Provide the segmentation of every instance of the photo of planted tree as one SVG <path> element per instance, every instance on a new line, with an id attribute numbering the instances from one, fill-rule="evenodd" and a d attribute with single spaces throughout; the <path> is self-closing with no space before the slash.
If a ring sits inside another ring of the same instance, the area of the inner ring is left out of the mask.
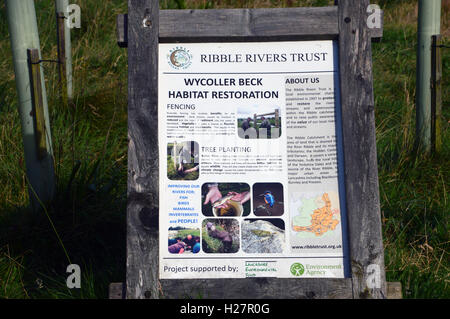
<path id="1" fill-rule="evenodd" d="M 199 176 L 200 167 L 199 166 L 199 146 L 197 142 L 191 141 L 185 142 L 178 142 L 168 143 L 167 148 L 167 175 L 169 179 L 174 180 L 197 180 Z"/>

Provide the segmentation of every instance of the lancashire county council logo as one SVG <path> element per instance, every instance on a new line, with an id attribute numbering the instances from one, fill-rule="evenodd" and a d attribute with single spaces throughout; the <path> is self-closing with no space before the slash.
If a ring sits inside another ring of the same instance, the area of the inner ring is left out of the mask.
<path id="1" fill-rule="evenodd" d="M 168 54 L 167 55 L 169 65 L 173 68 L 178 70 L 179 69 L 185 69 L 189 67 L 192 63 L 192 54 L 186 49 L 182 47 L 175 47 L 174 49 L 170 50 Z"/>
<path id="2" fill-rule="evenodd" d="M 295 276 L 299 276 L 303 275 L 304 271 L 305 271 L 304 266 L 300 263 L 293 263 L 290 268 L 290 272 Z"/>

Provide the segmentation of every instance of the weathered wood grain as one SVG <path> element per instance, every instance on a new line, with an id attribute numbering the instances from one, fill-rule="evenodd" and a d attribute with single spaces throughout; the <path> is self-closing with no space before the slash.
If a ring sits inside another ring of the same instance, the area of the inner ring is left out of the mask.
<path id="1" fill-rule="evenodd" d="M 338 36 L 337 7 L 302 7 L 300 8 L 245 9 L 221 9 L 199 10 L 162 10 L 160 18 L 160 40 L 166 42 L 180 41 L 188 39 L 191 41 L 193 37 L 197 39 L 216 39 L 220 38 L 237 40 L 239 38 L 247 38 L 270 37 L 294 37 L 309 36 L 334 38 Z"/>
<path id="2" fill-rule="evenodd" d="M 119 282 L 121 283 L 110 283 L 109 288 L 109 299 L 125 299 L 126 295 L 126 288 L 124 284 L 125 283 Z"/>
<path id="3" fill-rule="evenodd" d="M 128 7 L 129 11 L 128 18 L 128 84 L 128 192 L 127 215 L 127 298 L 158 298 L 158 189 L 159 185 L 158 178 L 159 174 L 158 155 L 158 118 L 157 114 L 158 88 L 158 32 L 159 10 L 158 1 L 146 0 L 128 0 Z"/>
<path id="4" fill-rule="evenodd" d="M 334 39 L 339 35 L 338 14 L 338 6 L 329 7 L 310 7 L 288 8 L 254 9 L 225 9 L 193 10 L 160 10 L 159 38 L 161 42 L 232 41 L 263 41 L 274 40 L 281 41 L 285 40 Z M 117 16 L 117 39 L 119 46 L 126 47 L 127 43 L 126 34 L 127 14 Z M 369 29 L 370 36 L 375 40 L 382 38 L 383 28 L 379 28 Z"/>
<path id="5" fill-rule="evenodd" d="M 168 298 L 176 298 L 174 297 L 182 298 L 186 297 L 193 298 L 203 297 L 202 292 L 202 283 L 196 285 L 198 286 L 190 285 L 189 287 L 185 287 L 181 281 L 180 286 L 172 285 L 170 282 L 167 286 L 163 280 L 164 294 L 162 289 L 159 297 L 163 297 L 167 294 Z M 125 285 L 122 283 L 111 283 L 109 287 L 109 299 L 125 299 L 126 293 Z M 387 282 L 387 299 L 402 299 L 402 287 L 400 282 Z M 317 299 L 326 298 L 330 295 L 322 289 L 311 290 L 302 292 L 303 296 L 306 298 L 312 299 L 317 298 Z M 346 285 L 351 285 L 351 281 L 347 280 L 343 285 L 342 289 L 336 291 L 331 294 L 332 298 L 341 299 L 347 299 L 353 297 L 347 293 L 351 287 L 347 289 Z M 169 289 L 175 289 L 175 293 L 170 295 Z M 302 287 L 297 287 L 296 290 L 302 290 Z M 305 279 L 309 281 L 314 279 Z M 255 284 L 253 288 L 257 288 Z M 223 285 L 222 288 L 227 289 Z M 323 294 L 326 297 L 322 297 Z"/>
<path id="6" fill-rule="evenodd" d="M 351 264 L 354 298 L 383 298 L 386 294 L 386 288 L 384 266 L 384 256 L 381 227 L 375 129 L 371 43 L 369 33 L 366 24 L 365 14 L 369 0 L 339 0 L 339 22 L 340 30 L 339 41 L 341 98 L 345 175 L 346 196 Z M 380 278 L 380 288 L 369 288 L 366 281 L 371 280 L 368 265 L 378 265 Z"/>
<path id="7" fill-rule="evenodd" d="M 311 299 L 315 298 L 320 299 L 328 298 L 333 299 L 348 299 L 352 298 L 352 283 L 351 279 L 312 279 L 308 278 L 300 279 L 255 278 L 247 278 L 243 279 L 219 279 L 197 280 L 161 280 L 161 294 L 160 298 L 180 298 L 225 299 L 234 299 L 238 298 L 247 299 Z"/>

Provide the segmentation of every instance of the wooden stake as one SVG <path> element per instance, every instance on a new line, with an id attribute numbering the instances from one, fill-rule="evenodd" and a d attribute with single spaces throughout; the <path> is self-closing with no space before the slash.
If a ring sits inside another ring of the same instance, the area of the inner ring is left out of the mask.
<path id="1" fill-rule="evenodd" d="M 431 103 L 432 121 L 431 125 L 432 135 L 432 147 L 434 152 L 439 153 L 442 148 L 442 138 L 441 134 L 442 122 L 442 64 L 441 47 L 440 49 L 441 41 L 441 35 L 436 35 L 432 37 L 432 65 L 431 98 Z"/>
<path id="2" fill-rule="evenodd" d="M 66 64 L 66 47 L 65 40 L 66 42 L 65 35 L 65 16 L 63 12 L 57 12 L 56 18 L 57 22 L 57 38 L 58 50 L 59 72 L 60 88 L 61 98 L 64 105 L 67 106 L 68 97 L 67 90 Z"/>
<path id="3" fill-rule="evenodd" d="M 43 100 L 41 79 L 39 49 L 28 49 L 27 52 L 30 74 L 30 82 L 32 90 L 32 110 L 35 133 L 37 156 L 39 160 L 44 159 L 47 154 L 46 135 Z"/>

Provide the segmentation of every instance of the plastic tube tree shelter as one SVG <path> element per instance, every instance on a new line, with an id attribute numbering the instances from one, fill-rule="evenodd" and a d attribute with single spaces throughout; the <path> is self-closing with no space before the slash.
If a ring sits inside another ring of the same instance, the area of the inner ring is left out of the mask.
<path id="1" fill-rule="evenodd" d="M 8 22 L 18 98 L 18 106 L 21 124 L 25 156 L 26 172 L 31 205 L 34 211 L 40 210 L 54 195 L 55 184 L 52 142 L 43 69 L 39 62 L 40 56 L 40 46 L 34 2 L 33 0 L 6 0 L 6 6 Z M 35 109 L 36 96 L 35 92 L 39 92 L 38 110 Z M 32 62 L 28 57 L 29 52 L 35 52 L 31 55 L 36 61 Z M 38 122 L 36 114 L 41 115 Z M 30 79 L 34 78 L 35 82 Z"/>
<path id="2" fill-rule="evenodd" d="M 418 43 L 417 62 L 416 115 L 416 143 L 422 150 L 428 153 L 435 147 L 432 144 L 432 136 L 437 133 L 432 131 L 432 123 L 433 119 L 432 104 L 432 41 L 432 37 L 440 34 L 441 0 L 419 0 L 418 21 Z"/>
<path id="3" fill-rule="evenodd" d="M 65 102 L 66 98 L 70 101 L 73 97 L 72 65 L 71 40 L 70 29 L 66 22 L 68 18 L 68 12 L 69 0 L 55 0 L 56 17 L 57 27 L 58 51 L 58 59 L 60 62 L 59 68 L 61 87 L 63 99 Z"/>

